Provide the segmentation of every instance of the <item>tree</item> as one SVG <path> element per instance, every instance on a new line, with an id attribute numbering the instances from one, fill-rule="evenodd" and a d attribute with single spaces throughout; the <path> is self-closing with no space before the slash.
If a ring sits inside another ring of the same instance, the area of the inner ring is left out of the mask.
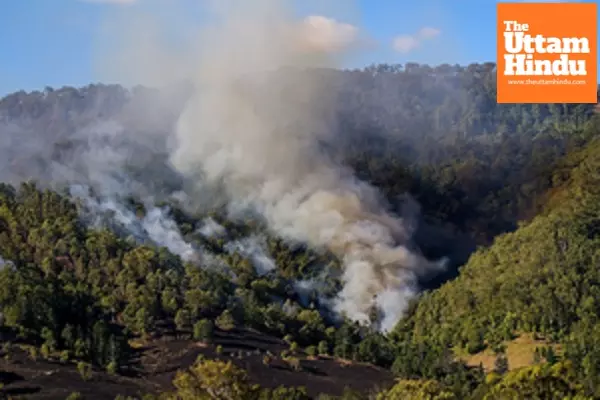
<path id="1" fill-rule="evenodd" d="M 249 382 L 246 373 L 235 366 L 230 362 L 207 360 L 200 360 L 186 371 L 177 373 L 173 383 L 176 388 L 176 392 L 172 397 L 173 399 L 184 400 L 190 400 L 207 398 L 229 400 L 234 400 L 256 396 L 256 389 Z"/>
<path id="2" fill-rule="evenodd" d="M 269 355 L 264 355 L 262 361 L 263 365 L 267 366 L 271 366 L 270 365 L 272 361 L 272 357 Z"/>
<path id="3" fill-rule="evenodd" d="M 90 364 L 83 362 L 79 362 L 77 365 L 77 369 L 81 377 L 84 381 L 91 379 L 92 375 L 92 368 Z"/>
<path id="4" fill-rule="evenodd" d="M 534 399 L 567 398 L 592 399 L 587 397 L 581 385 L 577 383 L 576 374 L 571 363 L 565 362 L 552 365 L 548 364 L 537 365 L 515 370 L 508 373 L 498 382 L 491 388 L 485 398 L 485 400 L 494 400 L 520 398 Z"/>
<path id="5" fill-rule="evenodd" d="M 176 325 L 176 328 L 181 331 L 186 329 L 189 327 L 191 319 L 189 311 L 186 309 L 179 309 L 176 313 L 174 321 Z"/>
<path id="6" fill-rule="evenodd" d="M 445 388 L 438 382 L 434 380 L 401 380 L 388 391 L 378 394 L 377 400 L 458 400 L 458 397 L 451 391 Z"/>
<path id="7" fill-rule="evenodd" d="M 215 322 L 218 328 L 222 330 L 227 331 L 231 330 L 235 328 L 235 321 L 230 311 L 226 309 L 219 316 L 216 320 Z"/>
<path id="8" fill-rule="evenodd" d="M 212 322 L 208 320 L 204 319 L 199 321 L 194 324 L 193 333 L 194 331 L 194 339 L 202 341 L 211 341 L 213 337 L 213 330 L 214 330 Z"/>
<path id="9" fill-rule="evenodd" d="M 554 348 L 551 346 L 547 346 L 544 351 L 544 358 L 545 356 L 547 362 L 551 364 L 553 364 L 557 362 L 557 357 L 555 353 Z"/>
<path id="10" fill-rule="evenodd" d="M 288 356 L 290 357 L 285 357 L 285 360 L 292 370 L 296 371 L 300 371 L 302 369 L 302 365 L 299 359 L 296 357 Z"/>
<path id="11" fill-rule="evenodd" d="M 114 361 L 112 361 L 108 363 L 106 367 L 106 371 L 111 375 L 115 375 L 117 374 L 119 369 L 118 364 Z"/>
<path id="12" fill-rule="evenodd" d="M 317 347 L 315 346 L 308 346 L 305 350 L 306 354 L 310 357 L 314 357 L 318 354 Z"/>
<path id="13" fill-rule="evenodd" d="M 509 366 L 508 359 L 505 354 L 498 354 L 495 360 L 494 367 L 494 372 L 501 375 L 504 374 L 509 371 Z"/>
<path id="14" fill-rule="evenodd" d="M 281 386 L 273 390 L 267 389 L 263 389 L 259 396 L 259 400 L 309 400 L 312 398 L 308 396 L 306 389 L 302 387 L 295 387 L 289 388 Z"/>
<path id="15" fill-rule="evenodd" d="M 318 344 L 318 353 L 321 355 L 327 355 L 329 351 L 329 346 L 327 342 L 325 341 L 320 341 Z"/>
<path id="16" fill-rule="evenodd" d="M 138 309 L 135 315 L 135 327 L 136 331 L 145 335 L 149 333 L 153 328 L 154 323 L 154 319 L 152 315 L 146 310 L 143 306 L 142 308 Z"/>

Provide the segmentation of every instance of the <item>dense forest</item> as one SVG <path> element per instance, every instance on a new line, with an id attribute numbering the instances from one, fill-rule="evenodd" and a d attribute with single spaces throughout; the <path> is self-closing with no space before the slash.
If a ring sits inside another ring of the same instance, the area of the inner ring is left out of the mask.
<path id="1" fill-rule="evenodd" d="M 494 63 L 465 66 L 377 65 L 355 71 L 314 71 L 336 97 L 338 125 L 334 140 L 322 146 L 360 178 L 376 186 L 399 212 L 407 193 L 421 206 L 415 240 L 427 257 L 449 257 L 450 265 L 444 273 L 420 277 L 421 294 L 414 299 L 403 319 L 389 333 L 339 317 L 328 304 L 340 289 L 339 260 L 327 251 L 294 244 L 272 234 L 259 217 L 231 218 L 222 205 L 191 209 L 182 197 L 167 196 L 186 188 L 182 178 L 166 168 L 166 144 L 160 141 L 161 133 L 172 128 L 191 90 L 184 84 L 166 91 L 105 85 L 13 93 L 0 100 L 0 262 L 1 393 L 8 398 L 66 398 L 65 391 L 44 392 L 53 384 L 27 372 L 46 364 L 53 370 L 76 370 L 64 387 L 72 388 L 68 398 L 221 399 L 600 399 L 600 118 L 591 104 L 496 104 Z M 166 383 L 155 383 L 147 361 L 151 348 L 168 347 L 170 343 L 194 344 L 200 353 L 174 364 Z M 137 185 L 118 199 L 110 199 L 96 186 L 100 170 L 112 178 L 111 185 Z M 116 144 L 127 160 L 125 180 L 109 169 Z M 352 377 L 321 387 L 316 365 L 335 382 L 338 369 Z M 109 398 L 91 389 L 108 379 L 116 385 Z M 367 365 L 378 373 L 354 388 L 350 381 L 365 380 Z M 273 344 L 259 347 L 254 336 Z M 241 346 L 235 351 L 228 347 L 235 339 Z M 148 201 L 148 192 L 163 194 Z"/>

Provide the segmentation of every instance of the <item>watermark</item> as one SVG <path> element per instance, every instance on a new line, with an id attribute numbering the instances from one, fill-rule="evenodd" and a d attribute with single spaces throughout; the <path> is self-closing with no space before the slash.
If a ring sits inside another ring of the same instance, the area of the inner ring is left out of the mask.
<path id="1" fill-rule="evenodd" d="M 497 103 L 597 103 L 597 3 L 562 3 L 497 3 Z"/>

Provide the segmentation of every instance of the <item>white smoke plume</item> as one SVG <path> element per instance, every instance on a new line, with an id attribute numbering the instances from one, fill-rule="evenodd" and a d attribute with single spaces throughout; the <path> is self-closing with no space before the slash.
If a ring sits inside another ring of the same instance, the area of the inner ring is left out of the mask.
<path id="1" fill-rule="evenodd" d="M 11 267 L 15 265 L 9 260 L 5 260 L 1 255 L 0 257 L 0 270 L 1 270 L 7 267 Z"/>
<path id="2" fill-rule="evenodd" d="M 196 252 L 190 243 L 187 243 L 183 238 L 175 221 L 167 215 L 167 209 L 154 207 L 148 210 L 142 221 L 142 226 L 149 235 L 150 239 L 159 244 L 169 249 L 173 254 L 177 254 L 185 261 L 192 261 L 196 259 Z"/>
<path id="3" fill-rule="evenodd" d="M 206 217 L 203 222 L 201 226 L 196 231 L 203 236 L 209 238 L 217 237 L 221 237 L 226 234 L 226 229 L 211 217 Z"/>
<path id="4" fill-rule="evenodd" d="M 198 180 L 198 185 L 221 184 L 232 201 L 249 205 L 263 215 L 272 230 L 283 237 L 333 251 L 343 262 L 343 289 L 336 302 L 336 310 L 357 321 L 368 323 L 373 309 L 377 306 L 383 314 L 383 325 L 387 330 L 400 318 L 409 298 L 414 294 L 417 276 L 442 265 L 425 259 L 409 245 L 412 228 L 408 229 L 403 219 L 388 212 L 376 189 L 356 179 L 349 170 L 337 165 L 320 150 L 319 141 L 335 130 L 335 99 L 321 89 L 325 71 L 305 69 L 311 67 L 335 67 L 339 52 L 352 41 L 354 30 L 344 26 L 338 34 L 331 34 L 331 25 L 318 18 L 301 21 L 293 18 L 284 1 L 262 0 L 251 2 L 222 2 L 218 8 L 218 21 L 200 35 L 200 62 L 194 66 L 193 81 L 198 90 L 188 103 L 179 120 L 171 162 L 180 173 Z M 319 41 L 317 35 L 327 31 L 328 40 Z"/>
<path id="5" fill-rule="evenodd" d="M 90 188 L 82 185 L 71 185 L 70 190 L 71 196 L 82 201 L 85 207 L 84 216 L 91 219 L 90 224 L 100 227 L 109 224 L 118 224 L 117 228 L 122 228 L 140 242 L 149 240 L 157 245 L 166 247 L 172 253 L 178 255 L 185 261 L 197 261 L 199 256 L 196 250 L 192 245 L 184 240 L 175 221 L 167 214 L 168 209 L 155 207 L 150 201 L 146 205 L 147 211 L 141 219 L 131 210 L 125 207 L 122 201 L 115 197 L 117 193 L 110 193 L 110 197 L 98 198 L 90 195 Z"/>
<path id="6" fill-rule="evenodd" d="M 71 132 L 27 120 L 15 122 L 0 114 L 0 178 L 13 183 L 34 177 L 52 187 L 70 187 L 72 195 L 82 198 L 95 221 L 106 213 L 139 240 L 149 239 L 188 260 L 198 257 L 206 264 L 218 266 L 220 261 L 187 243 L 165 210 L 153 207 L 154 200 L 173 196 L 188 208 L 195 208 L 212 199 L 212 187 L 224 190 L 231 209 L 248 208 L 262 215 L 273 232 L 289 240 L 332 251 L 343 263 L 343 288 L 332 308 L 357 321 L 369 322 L 374 307 L 384 314 L 378 325 L 387 330 L 398 320 L 415 291 L 418 276 L 442 265 L 423 258 L 410 243 L 414 227 L 411 209 L 401 216 L 392 215 L 376 189 L 357 179 L 352 171 L 337 164 L 324 153 L 321 142 L 335 143 L 336 123 L 336 94 L 323 83 L 330 77 L 327 68 L 338 67 L 343 59 L 361 46 L 361 33 L 356 27 L 327 16 L 295 18 L 285 0 L 214 0 L 216 18 L 202 31 L 185 51 L 171 51 L 154 42 L 157 32 L 142 29 L 128 18 L 134 38 L 117 37 L 129 58 L 106 58 L 106 64 L 125 62 L 130 76 L 157 79 L 164 84 L 187 78 L 194 90 L 182 113 L 178 102 L 189 97 L 175 92 L 154 102 L 145 94 L 136 96 L 146 102 L 130 101 L 137 91 L 122 93 L 124 109 L 106 116 L 95 104 L 87 105 L 80 120 L 67 120 L 74 126 L 88 126 Z M 122 201 L 131 194 L 145 203 L 146 215 L 140 219 Z M 220 232 L 216 226 L 203 225 L 199 231 L 209 236 Z M 181 176 L 196 184 L 193 190 L 176 183 Z M 166 134 L 173 120 L 178 120 L 175 135 Z M 260 271 L 267 272 L 275 266 L 263 260 Z M 43 93 L 59 100 L 63 93 Z M 106 99 L 107 107 L 122 100 Z M 165 165 L 164 155 L 169 155 L 171 166 Z M 89 185 L 96 195 L 90 196 Z M 66 118 L 58 113 L 56 119 Z"/>
<path id="7" fill-rule="evenodd" d="M 183 238 L 175 222 L 165 209 L 154 207 L 155 200 L 167 198 L 170 190 L 162 193 L 161 182 L 174 182 L 175 174 L 167 169 L 165 127 L 152 118 L 164 119 L 174 112 L 165 107 L 168 100 L 135 91 L 112 88 L 113 98 L 108 98 L 93 86 L 79 90 L 68 89 L 38 93 L 39 108 L 47 110 L 47 119 L 38 120 L 25 112 L 20 118 L 0 114 L 0 181 L 15 184 L 32 179 L 44 188 L 69 189 L 70 194 L 81 199 L 86 209 L 84 217 L 95 225 L 118 225 L 119 230 L 142 241 L 164 246 L 187 261 L 195 260 L 197 252 Z M 140 219 L 123 201 L 128 195 L 145 202 L 146 214 Z M 60 113 L 72 108 L 77 108 L 65 116 Z M 173 100 L 167 92 L 165 99 Z M 67 103 L 73 100 L 76 93 L 76 103 Z M 55 119 L 61 122 L 54 126 Z"/>
<path id="8" fill-rule="evenodd" d="M 266 246 L 266 238 L 262 236 L 253 235 L 242 239 L 228 242 L 225 246 L 225 250 L 232 254 L 237 253 L 251 261 L 257 274 L 260 276 L 264 275 L 276 268 L 275 262 L 268 254 L 265 250 Z"/>

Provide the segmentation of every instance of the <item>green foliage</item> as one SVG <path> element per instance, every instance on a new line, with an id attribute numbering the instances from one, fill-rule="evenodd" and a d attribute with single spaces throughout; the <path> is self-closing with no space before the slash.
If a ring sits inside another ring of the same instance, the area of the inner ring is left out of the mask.
<path id="1" fill-rule="evenodd" d="M 41 352 L 45 358 L 59 352 L 63 361 L 73 357 L 105 368 L 109 365 L 124 365 L 131 353 L 128 342 L 132 335 L 149 335 L 157 332 L 157 321 L 171 321 L 180 330 L 192 329 L 198 340 L 211 340 L 213 319 L 224 331 L 243 325 L 283 336 L 292 333 L 304 344 L 316 343 L 325 336 L 327 326 L 317 310 L 304 310 L 296 304 L 300 312 L 294 317 L 287 316 L 282 306 L 271 301 L 271 295 L 284 296 L 284 281 L 256 279 L 246 288 L 237 288 L 224 271 L 208 270 L 185 264 L 164 250 L 145 245 L 135 245 L 108 231 L 87 228 L 79 221 L 78 204 L 55 192 L 39 190 L 34 184 L 25 183 L 17 190 L 5 185 L 0 188 L 0 254 L 15 267 L 0 269 L 0 303 L 4 326 L 20 333 L 22 337 L 39 343 L 39 348 L 30 349 L 33 359 Z M 238 227 L 222 221 L 232 232 Z M 279 252 L 289 251 L 281 244 L 277 244 Z M 295 257 L 304 253 L 294 250 Z"/>
<path id="2" fill-rule="evenodd" d="M 194 339 L 207 342 L 212 340 L 214 331 L 214 327 L 212 321 L 205 319 L 199 321 L 194 324 L 193 333 Z"/>
<path id="3" fill-rule="evenodd" d="M 416 380 L 401 380 L 393 387 L 388 391 L 380 393 L 377 397 L 377 400 L 458 400 L 458 399 L 453 392 L 446 389 L 438 382 L 433 380 L 420 381 Z"/>
<path id="4" fill-rule="evenodd" d="M 109 374 L 114 375 L 118 373 L 119 368 L 118 364 L 114 361 L 112 361 L 106 366 L 106 370 Z"/>
<path id="5" fill-rule="evenodd" d="M 259 220 L 228 221 L 220 209 L 210 214 L 228 233 L 219 239 L 199 237 L 193 228 L 205 215 L 190 216 L 172 204 L 169 211 L 185 238 L 212 252 L 228 268 L 212 269 L 186 263 L 166 250 L 148 244 L 138 245 L 108 230 L 87 228 L 79 219 L 82 203 L 26 182 L 18 188 L 0 185 L 0 256 L 12 264 L 0 268 L 0 310 L 3 327 L 33 345 L 27 348 L 32 359 L 59 357 L 62 363 L 74 358 L 82 378 L 89 379 L 93 364 L 116 374 L 132 354 L 128 339 L 163 334 L 166 325 L 206 342 L 212 341 L 214 325 L 219 329 L 250 328 L 286 339 L 293 354 L 302 346 L 308 355 L 327 354 L 389 368 L 403 380 L 379 398 L 515 398 L 521 392 L 538 399 L 544 396 L 600 396 L 600 268 L 600 143 L 597 139 L 600 118 L 589 104 L 528 104 L 500 105 L 495 102 L 495 72 L 493 63 L 434 67 L 409 63 L 400 65 L 375 65 L 360 71 L 338 72 L 334 81 L 339 95 L 340 130 L 330 154 L 354 170 L 358 177 L 375 185 L 392 204 L 399 195 L 410 192 L 422 206 L 427 228 L 417 232 L 417 241 L 428 257 L 452 254 L 454 265 L 437 281 L 419 282 L 431 288 L 455 274 L 470 252 L 458 247 L 480 245 L 454 280 L 426 293 L 410 305 L 407 315 L 388 337 L 345 320 L 335 323 L 320 311 L 322 297 L 334 296 L 341 286 L 338 278 L 326 279 L 320 292 L 301 297 L 292 289 L 298 280 L 319 277 L 325 265 L 335 270 L 340 264 L 330 253 L 288 244 L 284 239 L 273 237 Z M 240 395 L 268 399 L 305 399 L 303 389 L 283 388 L 267 391 L 253 387 L 243 372 L 226 363 L 201 361 L 176 378 L 177 398 L 232 398 Z M 67 88 L 45 93 L 16 93 L 0 100 L 0 108 L 13 119 L 25 114 L 32 124 L 50 131 L 67 128 L 56 125 L 54 101 L 82 101 L 78 90 Z M 506 343 L 526 331 L 554 343 L 536 354 L 536 366 L 511 372 L 503 350 Z M 259 233 L 267 238 L 267 251 L 278 268 L 265 276 L 258 276 L 249 258 L 225 250 L 225 242 Z M 499 354 L 495 373 L 487 375 L 459 360 L 457 354 L 476 354 L 488 348 Z M 81 92 L 107 91 L 118 110 L 130 98 L 122 87 L 89 87 Z M 135 199 L 127 202 L 139 217 L 146 213 L 145 206 Z M 292 368 L 300 370 L 299 359 L 286 358 Z M 560 344 L 565 352 L 556 354 L 555 345 Z M 374 97 L 386 100 L 364 104 Z"/>
<path id="6" fill-rule="evenodd" d="M 302 369 L 302 365 L 300 361 L 297 357 L 287 356 L 289 357 L 285 357 L 285 361 L 288 365 L 293 371 L 299 371 Z"/>
<path id="7" fill-rule="evenodd" d="M 329 351 L 329 345 L 328 345 L 327 341 L 320 341 L 318 344 L 318 348 L 317 348 L 319 355 L 328 355 Z"/>
<path id="8" fill-rule="evenodd" d="M 484 400 L 526 399 L 570 399 L 575 398 L 583 400 L 586 399 L 592 400 L 592 397 L 587 397 L 581 385 L 577 384 L 574 370 L 570 363 L 560 363 L 553 365 L 547 364 L 529 367 L 513 371 L 508 374 L 492 386 L 488 393 L 484 396 Z"/>
<path id="9" fill-rule="evenodd" d="M 264 355 L 262 361 L 263 365 L 268 366 L 270 366 L 272 361 L 272 357 L 268 355 Z"/>
<path id="10" fill-rule="evenodd" d="M 450 348 L 461 347 L 469 353 L 476 353 L 488 346 L 501 351 L 503 341 L 511 340 L 520 332 L 530 332 L 565 344 L 566 349 L 564 357 L 572 362 L 574 372 L 565 377 L 569 384 L 581 383 L 585 395 L 599 395 L 596 364 L 594 327 L 600 316 L 600 311 L 595 302 L 599 292 L 600 270 L 596 268 L 600 247 L 600 142 L 594 141 L 583 149 L 567 156 L 560 164 L 569 166 L 547 203 L 543 212 L 528 223 L 522 224 L 517 231 L 499 236 L 489 248 L 483 248 L 474 253 L 457 278 L 438 289 L 425 294 L 411 309 L 408 317 L 396 327 L 394 335 L 399 345 L 399 353 L 392 369 L 401 376 L 441 379 L 438 369 L 452 368 L 454 376 L 464 375 L 466 370 L 454 361 Z M 561 359 L 550 345 L 539 352 L 537 358 L 540 369 L 555 364 Z M 497 372 L 501 374 L 508 370 L 507 358 L 499 354 L 496 365 Z M 463 384 L 462 393 L 475 391 L 475 386 L 465 389 Z"/>
<path id="11" fill-rule="evenodd" d="M 594 227 L 600 223 L 598 215 L 597 188 L 600 181 L 600 173 L 590 171 L 591 165 L 600 166 L 600 157 L 596 156 L 600 147 L 596 143 L 589 151 L 589 157 L 574 170 L 572 180 L 568 190 L 570 199 L 535 219 L 515 232 L 498 237 L 490 248 L 477 251 L 462 270 L 459 278 L 426 295 L 419 304 L 411 318 L 414 323 L 414 332 L 421 336 L 444 338 L 448 342 L 463 345 L 472 352 L 479 351 L 486 339 L 498 336 L 508 341 L 512 332 L 522 331 L 565 334 L 590 308 L 581 300 L 593 299 L 598 288 L 592 284 L 600 278 L 598 270 L 587 266 L 594 264 L 600 242 Z"/>
<path id="12" fill-rule="evenodd" d="M 494 365 L 494 372 L 501 375 L 506 373 L 509 369 L 509 365 L 507 357 L 503 354 L 499 354 L 496 358 Z"/>
<path id="13" fill-rule="evenodd" d="M 77 365 L 77 369 L 81 377 L 84 381 L 91 379 L 92 375 L 92 367 L 90 364 L 83 362 L 79 362 Z"/>
<path id="14" fill-rule="evenodd" d="M 222 314 L 216 319 L 215 323 L 218 328 L 226 331 L 231 330 L 235 328 L 236 324 L 235 320 L 229 310 L 224 310 Z"/>
<path id="15" fill-rule="evenodd" d="M 371 398 L 364 395 L 358 392 L 346 387 L 343 392 L 342 396 L 337 396 L 322 394 L 317 397 L 317 400 L 366 400 Z"/>
<path id="16" fill-rule="evenodd" d="M 186 329 L 190 324 L 191 317 L 188 309 L 180 309 L 176 312 L 174 321 L 176 325 L 177 329 L 182 330 Z"/>
<path id="17" fill-rule="evenodd" d="M 294 387 L 290 388 L 284 387 L 279 387 L 273 390 L 267 389 L 263 389 L 259 395 L 258 400 L 308 400 L 312 399 L 307 395 L 306 389 L 301 387 L 299 388 Z"/>
<path id="18" fill-rule="evenodd" d="M 187 370 L 178 372 L 173 382 L 177 392 L 167 394 L 166 399 L 181 400 L 212 399 L 235 400 L 310 400 L 304 388 L 288 388 L 283 386 L 273 389 L 264 389 L 250 383 L 245 372 L 229 362 L 213 360 L 205 360 L 201 358 L 194 365 Z"/>
<path id="19" fill-rule="evenodd" d="M 179 371 L 173 382 L 177 392 L 170 397 L 174 400 L 217 399 L 241 399 L 245 396 L 252 396 L 256 391 L 249 382 L 246 373 L 233 365 L 231 362 L 201 360 L 186 371 Z"/>

